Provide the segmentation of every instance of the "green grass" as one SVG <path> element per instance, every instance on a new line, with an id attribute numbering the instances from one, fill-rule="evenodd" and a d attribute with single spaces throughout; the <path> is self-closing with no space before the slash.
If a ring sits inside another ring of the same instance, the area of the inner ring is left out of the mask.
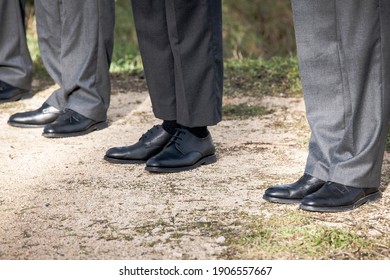
<path id="1" fill-rule="evenodd" d="M 225 76 L 224 93 L 229 96 L 246 96 L 259 97 L 267 95 L 272 96 L 279 96 L 288 97 L 301 95 L 302 91 L 299 75 L 299 71 L 297 59 L 296 57 L 275 57 L 271 59 L 265 59 L 261 58 L 255 59 L 227 60 L 225 64 Z"/>
<path id="2" fill-rule="evenodd" d="M 111 65 L 110 70 L 111 73 L 122 74 L 126 74 L 135 75 L 140 74 L 143 70 L 143 66 L 142 62 L 141 57 L 140 55 L 133 55 L 129 54 L 112 61 Z"/>
<path id="3" fill-rule="evenodd" d="M 155 241 L 148 245 L 153 246 L 157 243 L 171 243 L 173 247 L 180 245 L 180 239 L 184 236 L 196 236 L 214 239 L 224 237 L 222 245 L 225 249 L 216 258 L 221 259 L 352 259 L 385 259 L 388 255 L 390 238 L 385 234 L 378 236 L 369 235 L 369 228 L 356 226 L 351 227 L 344 223 L 340 223 L 335 226 L 325 225 L 319 222 L 319 218 L 325 218 L 321 215 L 315 215 L 287 209 L 275 211 L 273 203 L 262 206 L 271 209 L 266 216 L 252 215 L 238 211 L 220 212 L 216 215 L 211 212 L 207 214 L 207 222 L 196 221 L 191 219 L 181 223 L 175 223 L 159 220 L 154 223 L 149 223 L 136 229 L 137 234 L 142 236 L 153 231 Z M 329 216 L 327 219 L 332 220 Z"/>
<path id="4" fill-rule="evenodd" d="M 226 244 L 227 248 L 221 256 L 224 259 L 383 259 L 387 249 L 381 244 L 389 244 L 389 240 L 387 236 L 375 237 L 369 236 L 363 229 L 358 233 L 357 228 L 352 229 L 344 225 L 338 228 L 322 225 L 318 225 L 315 218 L 304 213 L 293 211 L 284 211 L 283 216 L 276 212 L 267 218 L 255 217 L 250 216 L 244 213 L 240 213 L 239 226 L 246 230 L 233 230 L 229 232 L 225 229 Z"/>
<path id="5" fill-rule="evenodd" d="M 138 47 L 137 38 L 134 26 L 130 1 L 124 0 L 120 0 L 116 2 L 116 18 L 114 34 L 114 44 L 113 57 L 110 70 L 112 73 L 121 74 L 139 74 L 143 69 Z"/>
<path id="6" fill-rule="evenodd" d="M 337 229 L 324 226 L 309 225 L 295 226 L 290 225 L 274 227 L 272 224 L 264 225 L 258 223 L 256 226 L 251 229 L 249 233 L 241 235 L 229 241 L 232 245 L 242 253 L 249 249 L 253 258 L 261 252 L 262 256 L 267 258 L 278 255 L 289 258 L 310 259 L 336 259 L 348 257 L 354 259 L 360 259 L 367 255 L 372 255 L 370 243 L 366 238 L 360 237 L 354 232 L 344 229 Z"/>
<path id="7" fill-rule="evenodd" d="M 244 104 L 232 105 L 224 105 L 222 109 L 223 109 L 223 112 L 224 120 L 240 119 L 241 120 L 250 118 L 255 117 L 262 116 L 266 114 L 271 113 L 265 107 L 261 106 L 254 105 L 250 105 L 243 103 Z"/>

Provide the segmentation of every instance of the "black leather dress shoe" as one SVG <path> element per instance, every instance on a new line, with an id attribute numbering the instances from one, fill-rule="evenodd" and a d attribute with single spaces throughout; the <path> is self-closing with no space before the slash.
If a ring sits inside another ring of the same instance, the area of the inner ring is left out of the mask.
<path id="1" fill-rule="evenodd" d="M 29 128 L 34 127 L 42 127 L 56 120 L 60 114 L 60 110 L 57 109 L 51 106 L 44 102 L 41 107 L 34 111 L 25 112 L 21 113 L 18 113 L 11 115 L 7 123 L 12 126 L 19 127 Z"/>
<path id="2" fill-rule="evenodd" d="M 21 89 L 10 85 L 2 81 L 0 81 L 0 104 L 2 103 L 11 102 L 19 100 L 26 95 L 30 93 L 30 91 L 28 90 Z"/>
<path id="3" fill-rule="evenodd" d="M 367 202 L 376 200 L 381 197 L 381 192 L 376 188 L 357 188 L 344 185 L 332 182 L 327 182 L 321 189 L 314 193 L 305 197 L 302 201 L 300 205 L 300 209 L 309 211 L 326 212 L 338 212 L 351 210 L 355 209 L 363 204 Z"/>
<path id="4" fill-rule="evenodd" d="M 288 185 L 275 186 L 268 188 L 262 198 L 270 202 L 283 203 L 300 203 L 305 196 L 315 192 L 321 188 L 326 182 L 305 173 L 298 181 Z"/>
<path id="5" fill-rule="evenodd" d="M 70 109 L 65 109 L 60 115 L 54 122 L 50 124 L 45 126 L 43 132 L 42 136 L 49 138 L 58 138 L 78 136 L 84 135 L 96 130 L 99 130 L 107 127 L 108 125 L 106 121 L 99 122 L 88 118 Z"/>
<path id="6" fill-rule="evenodd" d="M 155 155 L 159 153 L 169 141 L 171 139 L 172 135 L 164 130 L 161 125 L 157 125 L 150 129 L 140 138 L 138 142 L 130 146 L 120 147 L 114 147 L 108 150 L 105 155 L 104 159 L 111 163 L 129 164 L 140 163 L 144 163 L 150 158 Z"/>
<path id="7" fill-rule="evenodd" d="M 216 162 L 215 148 L 210 134 L 204 138 L 198 138 L 187 130 L 179 128 L 176 133 L 161 152 L 147 161 L 145 170 L 153 172 L 179 172 L 193 169 L 203 164 L 210 164 Z"/>

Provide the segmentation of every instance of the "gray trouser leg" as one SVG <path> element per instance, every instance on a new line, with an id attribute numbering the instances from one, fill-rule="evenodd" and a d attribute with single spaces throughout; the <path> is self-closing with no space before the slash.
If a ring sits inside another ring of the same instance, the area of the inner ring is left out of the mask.
<path id="1" fill-rule="evenodd" d="M 136 28 L 147 81 L 155 116 L 164 120 L 176 120 L 180 124 L 192 127 L 214 125 L 221 120 L 223 70 L 222 49 L 221 6 L 221 0 L 162 0 L 158 1 L 146 0 L 132 0 Z"/>
<path id="2" fill-rule="evenodd" d="M 24 13 L 25 0 L 0 0 L 0 80 L 19 88 L 28 90 L 31 88 L 32 76 L 32 63 L 29 51 L 27 47 L 25 30 Z"/>
<path id="3" fill-rule="evenodd" d="M 114 0 L 36 0 L 38 37 L 42 55 L 45 65 L 53 79 L 60 85 L 61 89 L 56 91 L 48 98 L 47 103 L 60 109 L 69 108 L 89 118 L 99 121 L 105 120 L 110 101 L 110 90 L 109 68 L 112 56 L 113 44 L 114 13 L 115 7 Z"/>
<path id="4" fill-rule="evenodd" d="M 389 19 L 389 1 L 381 0 L 292 0 L 301 74 L 308 121 L 312 131 L 306 168 L 306 172 L 321 179 L 356 187 L 379 187 L 381 168 L 385 146 L 389 116 L 389 90 L 387 81 L 390 74 L 388 70 L 390 46 L 386 33 L 390 30 Z"/>

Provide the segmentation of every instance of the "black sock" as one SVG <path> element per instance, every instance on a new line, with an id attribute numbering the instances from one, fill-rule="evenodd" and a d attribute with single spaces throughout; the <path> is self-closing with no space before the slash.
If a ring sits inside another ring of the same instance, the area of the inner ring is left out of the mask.
<path id="1" fill-rule="evenodd" d="M 209 130 L 208 132 L 207 126 L 201 127 L 184 127 L 183 125 L 183 128 L 187 130 L 197 137 L 200 138 L 204 138 L 208 136 L 209 134 Z"/>
<path id="2" fill-rule="evenodd" d="M 170 134 L 173 135 L 176 133 L 176 129 L 181 126 L 178 124 L 177 124 L 176 120 L 169 120 L 171 121 L 164 120 L 162 124 L 163 129 Z"/>

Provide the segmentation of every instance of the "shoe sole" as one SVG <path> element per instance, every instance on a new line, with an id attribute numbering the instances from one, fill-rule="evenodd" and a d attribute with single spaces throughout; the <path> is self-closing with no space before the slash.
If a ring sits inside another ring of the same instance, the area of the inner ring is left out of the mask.
<path id="1" fill-rule="evenodd" d="M 8 121 L 7 124 L 14 127 L 25 128 L 42 128 L 46 125 L 51 123 L 49 123 L 40 125 L 30 124 L 19 123 Z"/>
<path id="2" fill-rule="evenodd" d="M 268 196 L 264 194 L 263 197 L 263 199 L 269 202 L 275 203 L 286 204 L 296 204 L 301 203 L 302 199 L 293 199 L 279 198 Z"/>
<path id="3" fill-rule="evenodd" d="M 146 166 L 145 169 L 146 170 L 150 172 L 157 173 L 169 173 L 185 171 L 191 170 L 196 168 L 202 165 L 206 165 L 214 163 L 218 160 L 215 154 L 212 155 L 208 156 L 201 159 L 193 165 L 180 167 L 158 167 Z"/>
<path id="4" fill-rule="evenodd" d="M 116 164 L 142 164 L 146 162 L 146 160 L 129 160 L 113 158 L 106 156 L 104 156 L 104 160 L 105 160 L 111 163 Z"/>
<path id="5" fill-rule="evenodd" d="M 372 194 L 366 196 L 362 198 L 353 204 L 351 205 L 335 207 L 318 207 L 300 204 L 299 209 L 301 209 L 306 211 L 319 212 L 341 212 L 353 210 L 357 208 L 366 203 L 372 202 L 378 200 L 382 196 L 380 191 L 379 191 Z"/>
<path id="6" fill-rule="evenodd" d="M 26 91 L 23 91 L 17 95 L 16 95 L 11 98 L 3 100 L 0 99 L 0 104 L 3 104 L 17 101 L 21 100 L 21 99 L 26 97 L 30 97 L 32 96 L 32 92 L 28 90 L 24 90 Z"/>
<path id="7" fill-rule="evenodd" d="M 42 133 L 42 137 L 43 136 L 47 138 L 63 138 L 80 136 L 85 135 L 94 131 L 103 129 L 108 127 L 108 123 L 105 121 L 103 122 L 97 123 L 93 125 L 87 129 L 83 131 L 68 133 Z"/>

